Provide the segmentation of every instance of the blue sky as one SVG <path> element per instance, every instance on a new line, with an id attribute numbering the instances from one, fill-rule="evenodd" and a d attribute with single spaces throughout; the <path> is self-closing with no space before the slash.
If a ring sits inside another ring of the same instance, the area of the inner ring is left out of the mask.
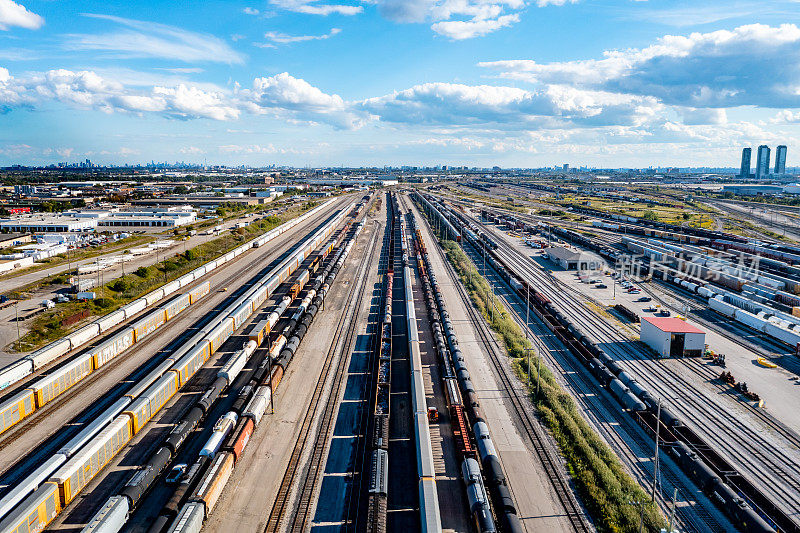
<path id="1" fill-rule="evenodd" d="M 614 167 L 660 165 L 736 165 L 742 145 L 788 144 L 790 167 L 800 139 L 800 1 L 570 0 L 360 0 L 156 1 L 0 0 L 0 164 L 75 161 L 89 158 L 100 163 L 133 163 L 157 160 L 237 164 L 340 165 L 420 164 L 538 166 L 564 163 Z"/>

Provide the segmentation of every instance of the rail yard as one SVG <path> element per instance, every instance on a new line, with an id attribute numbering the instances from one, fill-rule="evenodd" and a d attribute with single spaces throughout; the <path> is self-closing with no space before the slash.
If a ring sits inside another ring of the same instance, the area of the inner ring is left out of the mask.
<path id="1" fill-rule="evenodd" d="M 397 186 L 340 194 L 125 304 L 0 369 L 0 533 L 75 532 L 389 531 L 505 533 L 619 531 L 800 532 L 800 416 L 796 407 L 800 382 L 800 246 L 698 226 L 675 224 L 613 211 L 603 204 L 567 199 L 547 184 L 474 182 L 440 186 Z M 649 203 L 672 209 L 668 196 Z M 510 194 L 524 199 L 504 205 Z"/>

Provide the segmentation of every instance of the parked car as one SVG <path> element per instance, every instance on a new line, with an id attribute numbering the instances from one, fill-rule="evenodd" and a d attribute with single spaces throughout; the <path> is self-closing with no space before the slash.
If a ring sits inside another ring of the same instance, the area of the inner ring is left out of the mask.
<path id="1" fill-rule="evenodd" d="M 596 288 L 603 289 L 604 289 L 608 288 L 606 284 L 602 283 L 598 283 L 597 285 L 596 283 Z"/>
<path id="2" fill-rule="evenodd" d="M 649 302 L 653 299 L 652 298 L 647 296 L 642 296 L 644 297 L 641 297 L 636 301 L 641 302 Z"/>
<path id="3" fill-rule="evenodd" d="M 174 466 L 166 476 L 165 481 L 168 484 L 176 484 L 180 479 L 187 467 L 187 464 L 180 463 Z"/>

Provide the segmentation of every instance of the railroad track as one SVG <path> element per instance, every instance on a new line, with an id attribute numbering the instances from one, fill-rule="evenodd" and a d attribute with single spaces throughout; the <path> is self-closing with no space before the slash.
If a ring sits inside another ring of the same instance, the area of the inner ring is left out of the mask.
<path id="1" fill-rule="evenodd" d="M 575 400 L 581 404 L 586 415 L 595 420 L 597 430 L 604 435 L 609 443 L 616 443 L 616 450 L 618 454 L 624 453 L 628 454 L 631 469 L 642 483 L 653 483 L 653 473 L 641 459 L 652 453 L 653 442 L 642 435 L 642 429 L 627 416 L 614 416 L 621 413 L 618 403 L 606 394 L 597 392 L 599 385 L 586 371 L 586 367 L 579 363 L 565 345 L 548 329 L 535 316 L 528 321 L 528 327 L 533 335 L 531 340 L 536 344 L 540 355 L 544 354 L 552 369 L 563 369 L 559 376 L 578 394 L 574 394 Z M 721 532 L 730 530 L 730 523 L 725 528 L 701 505 L 693 505 L 696 489 L 689 487 L 679 475 L 669 469 L 661 469 L 660 474 L 672 488 L 678 488 L 678 495 L 691 505 L 677 507 L 676 512 L 683 532 L 702 531 Z M 496 296 L 501 299 L 520 327 L 525 329 L 525 321 L 513 304 L 503 293 L 495 292 Z M 517 301 L 522 302 L 511 287 L 491 269 L 489 274 L 496 278 L 494 285 L 507 288 L 508 294 Z M 671 502 L 661 492 L 657 492 L 656 496 L 660 506 L 665 513 L 669 512 Z M 592 398 L 601 403 L 605 411 L 601 413 L 596 404 L 591 406 L 587 398 Z M 614 431 L 614 426 L 625 429 L 625 437 Z M 558 361 L 553 352 L 559 352 L 563 361 Z M 639 449 L 635 451 L 629 441 L 635 442 Z M 550 338 L 552 345 L 545 344 L 544 338 Z M 701 522 L 706 528 L 700 527 Z"/>
<path id="2" fill-rule="evenodd" d="M 746 402 L 739 404 L 746 408 L 754 416 L 760 419 L 783 438 L 800 450 L 800 435 L 772 417 L 769 413 Z M 694 318 L 734 343 L 763 356 L 768 357 L 775 355 L 753 346 L 746 342 L 741 340 L 713 322 L 697 315 L 698 311 L 706 310 L 703 306 L 692 302 L 690 305 L 691 309 L 695 314 Z M 718 374 L 695 359 L 691 358 L 680 359 L 686 368 L 711 383 L 720 391 L 727 392 L 730 388 L 718 382 Z M 642 287 L 662 304 L 667 305 L 655 292 L 651 287 Z M 669 290 L 673 287 L 659 285 L 659 289 L 677 296 L 684 296 L 678 292 Z M 754 331 L 755 336 L 763 341 L 770 339 L 762 337 L 759 333 Z"/>
<path id="3" fill-rule="evenodd" d="M 388 259 L 387 254 L 379 253 L 377 265 L 379 288 L 370 307 L 366 332 L 370 336 L 368 361 L 366 366 L 369 377 L 364 382 L 360 398 L 364 400 L 364 405 L 359 416 L 359 423 L 355 445 L 356 451 L 354 455 L 357 465 L 354 469 L 352 483 L 348 486 L 346 498 L 347 502 L 346 511 L 350 517 L 351 530 L 362 531 L 366 528 L 360 523 L 362 514 L 368 504 L 364 499 L 367 470 L 369 466 L 368 460 L 370 448 L 367 444 L 370 432 L 370 421 L 374 407 L 371 396 L 378 383 L 377 369 L 378 349 L 381 341 L 380 336 L 382 309 L 385 304 L 383 294 L 387 272 Z M 383 242 L 381 251 L 387 248 L 389 240 L 384 225 L 376 221 L 375 226 L 375 236 L 383 234 Z"/>
<path id="4" fill-rule="evenodd" d="M 504 352 L 481 316 L 476 311 L 468 294 L 438 244 L 433 246 L 445 265 L 450 280 L 457 288 L 460 296 L 479 335 L 481 341 L 490 357 L 496 374 L 500 379 L 502 388 L 507 392 L 515 413 L 521 422 L 522 427 L 543 467 L 553 489 L 575 532 L 589 532 L 594 531 L 587 522 L 582 508 L 573 495 L 569 481 L 564 473 L 557 453 L 553 448 L 546 434 L 537 421 L 533 420 L 528 410 L 529 400 L 518 391 L 511 373 L 498 354 Z M 429 230 L 433 231 L 425 217 L 418 217 L 425 220 Z"/>
<path id="5" fill-rule="evenodd" d="M 276 533 L 280 531 L 290 509 L 292 489 L 299 484 L 299 500 L 298 507 L 290 518 L 287 530 L 296 531 L 304 531 L 313 505 L 313 495 L 315 490 L 317 477 L 326 451 L 331 424 L 335 422 L 333 415 L 337 406 L 340 387 L 346 366 L 344 360 L 354 341 L 354 333 L 358 323 L 356 319 L 363 300 L 364 288 L 369 262 L 364 261 L 361 265 L 356 282 L 351 285 L 346 300 L 351 303 L 341 312 L 339 323 L 325 359 L 322 372 L 317 382 L 308 408 L 305 415 L 295 444 L 264 531 L 268 533 Z M 320 425 L 313 443 L 313 447 L 307 468 L 303 470 L 300 462 L 307 444 L 312 436 L 313 424 L 319 419 Z M 327 400 L 323 404 L 323 394 L 332 369 L 334 373 L 333 384 Z M 369 248 L 371 255 L 377 240 L 377 233 L 374 233 Z M 332 368 L 333 358 L 337 358 L 336 368 Z"/>
<path id="6" fill-rule="evenodd" d="M 702 430 L 707 440 L 723 452 L 732 463 L 743 466 L 751 482 L 758 485 L 791 512 L 800 509 L 800 485 L 790 473 L 800 469 L 799 463 L 764 440 L 762 435 L 724 409 L 718 409 L 701 400 L 704 396 L 694 384 L 678 375 L 671 372 L 657 361 L 652 361 L 650 356 L 640 347 L 631 347 L 630 339 L 621 334 L 616 328 L 585 308 L 579 301 L 584 296 L 573 288 L 561 284 L 562 292 L 556 292 L 548 287 L 541 287 L 553 301 L 563 306 L 574 316 L 582 316 L 581 325 L 598 341 L 608 343 L 603 348 L 642 382 L 663 398 L 669 399 L 684 418 L 691 421 Z M 506 258 L 534 282 L 547 284 L 551 279 L 534 267 L 516 250 L 508 246 L 501 249 Z M 630 363 L 631 355 L 635 355 L 634 359 L 647 364 L 646 372 L 641 368 L 632 369 Z M 751 457 L 757 457 L 760 464 L 740 451 L 749 449 Z M 680 382 L 680 387 L 665 385 Z M 720 436 L 720 430 L 724 430 L 724 436 Z M 700 417 L 697 413 L 702 413 L 705 420 Z"/>
<path id="7" fill-rule="evenodd" d="M 275 255 L 274 251 L 267 252 L 266 258 L 273 257 L 265 267 L 263 261 L 249 261 L 243 269 L 236 270 L 221 281 L 219 285 L 227 287 L 246 276 L 251 277 L 228 297 L 214 305 L 182 335 L 132 371 L 131 374 L 105 392 L 85 409 L 66 424 L 59 424 L 30 452 L 4 470 L 0 485 L 7 488 L 15 485 L 37 467 L 43 459 L 52 455 L 96 416 L 115 402 L 134 384 L 169 356 L 173 347 L 178 346 L 193 335 L 211 319 L 213 311 L 222 309 L 255 283 L 254 272 L 267 272 L 295 249 L 297 245 L 293 245 L 288 249 Z M 105 371 L 91 374 L 68 392 L 52 402 L 42 410 L 35 411 L 30 419 L 11 433 L 0 444 L 1 451 L 26 434 L 26 430 L 52 419 L 59 414 L 59 409 L 82 393 L 97 380 L 109 374 Z M 320 225 L 319 218 L 311 222 L 299 225 L 295 231 L 288 232 L 286 237 L 276 247 L 284 246 L 293 242 L 290 236 L 305 232 Z M 108 370 L 112 370 L 140 353 L 135 351 L 126 351 L 108 364 Z M 157 333 L 167 331 L 159 328 L 156 334 L 147 338 L 139 347 L 145 348 L 163 337 Z M 325 221 L 337 206 L 333 206 L 324 216 Z"/>

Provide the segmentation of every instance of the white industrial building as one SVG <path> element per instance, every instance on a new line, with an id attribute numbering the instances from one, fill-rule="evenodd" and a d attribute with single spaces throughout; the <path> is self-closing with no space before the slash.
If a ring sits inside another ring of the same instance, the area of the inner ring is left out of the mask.
<path id="1" fill-rule="evenodd" d="M 31 233 L 60 233 L 77 232 L 93 230 L 96 226 L 96 221 L 91 219 L 77 218 L 72 216 L 32 215 L 26 215 L 21 217 L 0 221 L 0 230 L 5 230 L 10 232 Z"/>
<path id="2" fill-rule="evenodd" d="M 549 258 L 566 270 L 602 270 L 605 266 L 605 262 L 599 257 L 594 254 L 584 251 L 558 246 L 552 246 L 545 250 Z"/>
<path id="3" fill-rule="evenodd" d="M 676 317 L 643 317 L 641 323 L 641 329 L 640 340 L 646 344 L 663 357 L 702 356 L 705 346 L 705 332 L 681 319 Z"/>
<path id="4" fill-rule="evenodd" d="M 196 211 L 187 206 L 173 206 L 171 207 L 141 208 L 134 210 L 122 210 L 118 208 L 77 210 L 67 211 L 60 215 L 25 215 L 7 220 L 0 221 L 0 228 L 11 232 L 32 233 L 64 233 L 100 230 L 104 232 L 108 228 L 125 228 L 134 229 L 157 228 L 173 228 L 190 224 L 196 221 L 197 216 Z"/>

